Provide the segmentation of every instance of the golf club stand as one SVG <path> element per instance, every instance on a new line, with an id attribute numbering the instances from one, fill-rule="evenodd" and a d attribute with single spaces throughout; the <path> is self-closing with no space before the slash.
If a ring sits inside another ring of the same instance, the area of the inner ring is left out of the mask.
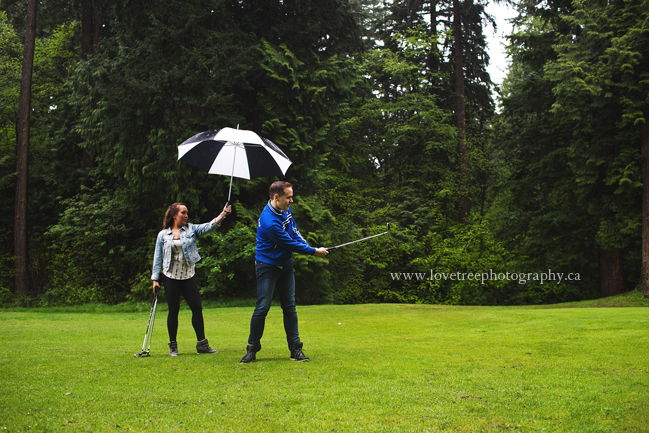
<path id="1" fill-rule="evenodd" d="M 342 244 L 332 247 L 326 249 L 329 250 L 341 247 L 355 243 L 366 240 L 376 237 L 384 235 L 388 233 L 390 229 L 390 224 L 389 221 L 386 225 L 387 228 L 385 232 L 370 236 L 360 239 Z"/>
<path id="2" fill-rule="evenodd" d="M 145 357 L 150 357 L 150 347 L 153 328 L 154 324 L 157 305 L 159 290 L 160 289 L 156 289 L 155 291 L 149 318 L 147 327 L 142 348 L 142 350 L 134 355 L 136 358 Z"/>

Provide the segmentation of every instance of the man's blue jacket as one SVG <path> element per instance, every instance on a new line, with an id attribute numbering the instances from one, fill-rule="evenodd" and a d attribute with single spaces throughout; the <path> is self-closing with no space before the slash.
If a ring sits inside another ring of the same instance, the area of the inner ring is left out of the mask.
<path id="1" fill-rule="evenodd" d="M 257 232 L 256 254 L 255 257 L 257 261 L 278 266 L 285 266 L 291 259 L 293 252 L 309 255 L 313 255 L 316 249 L 308 245 L 301 235 L 292 216 L 290 206 L 288 211 L 281 211 L 273 207 L 270 200 L 263 210 L 258 221 Z"/>

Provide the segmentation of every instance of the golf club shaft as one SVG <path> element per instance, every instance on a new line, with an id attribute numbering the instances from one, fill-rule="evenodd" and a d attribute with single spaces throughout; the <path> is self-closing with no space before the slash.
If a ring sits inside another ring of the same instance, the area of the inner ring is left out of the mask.
<path id="1" fill-rule="evenodd" d="M 337 248 L 341 247 L 369 239 L 387 234 L 388 233 L 387 231 L 385 232 L 367 237 L 353 241 L 339 245 L 333 247 L 327 248 L 328 250 Z"/>
<path id="2" fill-rule="evenodd" d="M 153 323 L 155 319 L 155 314 L 157 303 L 157 289 L 154 295 L 154 297 L 146 330 L 142 348 L 142 352 L 147 351 L 147 343 L 150 348 L 150 339 L 152 331 Z"/>
<path id="3" fill-rule="evenodd" d="M 150 329 L 148 335 L 148 339 L 147 352 L 150 351 L 150 348 L 152 336 L 153 326 L 154 328 L 155 317 L 157 306 L 157 295 L 154 302 L 154 303 L 151 321 L 151 324 Z"/>
<path id="4" fill-rule="evenodd" d="M 147 324 L 147 328 L 146 329 L 141 352 L 144 352 L 146 349 L 149 333 L 150 326 L 151 322 L 151 318 L 153 313 L 153 304 L 152 306 Z"/>

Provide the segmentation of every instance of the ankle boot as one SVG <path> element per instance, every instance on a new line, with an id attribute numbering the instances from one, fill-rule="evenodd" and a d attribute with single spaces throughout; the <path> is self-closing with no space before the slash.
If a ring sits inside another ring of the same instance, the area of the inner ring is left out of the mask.
<path id="1" fill-rule="evenodd" d="M 173 341 L 168 344 L 169 346 L 169 356 L 177 356 L 179 355 L 176 341 Z"/>
<path id="2" fill-rule="evenodd" d="M 218 351 L 210 347 L 207 339 L 205 339 L 205 340 L 197 342 L 196 349 L 199 354 L 203 353 L 207 353 L 211 354 L 218 353 Z"/>
<path id="3" fill-rule="evenodd" d="M 261 345 L 260 345 L 256 347 L 253 345 L 247 345 L 247 352 L 241 360 L 240 363 L 243 364 L 249 363 L 255 361 L 256 361 L 256 351 L 257 353 L 261 349 Z"/>
<path id="4" fill-rule="evenodd" d="M 297 342 L 299 343 L 295 343 L 293 348 L 291 351 L 290 359 L 296 361 L 302 362 L 305 361 L 309 361 L 309 359 L 302 351 L 303 343 L 301 342 Z"/>

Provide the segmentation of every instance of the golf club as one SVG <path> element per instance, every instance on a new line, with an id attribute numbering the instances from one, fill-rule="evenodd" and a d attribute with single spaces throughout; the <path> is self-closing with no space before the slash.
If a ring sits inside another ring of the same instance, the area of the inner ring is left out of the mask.
<path id="1" fill-rule="evenodd" d="M 390 229 L 390 223 L 387 223 L 387 228 L 386 232 L 370 236 L 364 238 L 349 242 L 343 244 L 328 248 L 326 249 L 328 250 L 341 247 L 355 243 L 366 240 L 376 237 L 384 235 L 388 233 Z"/>
<path id="2" fill-rule="evenodd" d="M 154 325 L 158 296 L 159 289 L 155 289 L 154 296 L 152 306 L 146 331 L 142 348 L 141 352 L 137 353 L 134 355 L 136 358 L 145 357 L 150 357 L 150 347 L 153 327 Z"/>

